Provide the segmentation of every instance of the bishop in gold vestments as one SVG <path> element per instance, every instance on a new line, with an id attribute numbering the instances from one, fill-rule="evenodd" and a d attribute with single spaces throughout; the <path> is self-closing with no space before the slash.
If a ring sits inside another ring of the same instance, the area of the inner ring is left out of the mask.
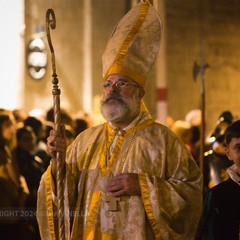
<path id="1" fill-rule="evenodd" d="M 139 105 L 144 106 L 142 99 L 144 92 L 145 79 L 151 66 L 155 60 L 159 49 L 160 31 L 161 26 L 159 18 L 155 10 L 148 1 L 142 1 L 131 10 L 122 20 L 113 33 L 103 56 L 103 67 L 104 91 L 101 111 L 107 122 L 86 130 L 80 134 L 68 148 L 66 154 L 64 191 L 65 239 L 88 240 L 150 240 L 154 239 L 171 240 L 193 240 L 201 211 L 202 175 L 191 155 L 182 142 L 165 126 L 154 121 L 146 109 Z M 42 177 L 38 193 L 38 220 L 41 236 L 45 240 L 56 239 L 56 226 L 54 222 L 57 199 L 55 195 L 55 182 L 51 172 L 54 170 L 55 159 Z M 58 149 L 54 131 L 52 135 L 48 139 L 48 146 L 50 150 Z M 122 191 L 127 187 L 131 186 L 132 191 Z"/>
<path id="2" fill-rule="evenodd" d="M 192 157 L 186 148 L 168 128 L 153 121 L 145 111 L 140 114 L 141 119 L 137 127 L 134 139 L 128 151 L 127 158 L 121 168 L 123 154 L 127 151 L 133 130 L 131 124 L 117 139 L 109 163 L 109 168 L 105 165 L 106 147 L 106 132 L 110 138 L 114 137 L 111 126 L 106 123 L 96 127 L 89 129 L 78 136 L 67 152 L 67 170 L 65 184 L 65 215 L 75 216 L 72 227 L 70 218 L 66 218 L 66 225 L 67 239 L 70 239 L 70 226 L 72 234 L 72 239 L 123 239 L 128 240 L 175 239 L 188 240 L 193 239 L 201 209 L 201 174 Z M 107 194 L 106 187 L 110 178 L 117 173 L 138 173 L 142 196 L 122 196 L 117 203 L 116 211 L 109 210 L 109 205 L 106 201 Z M 52 212 L 53 208 L 50 166 L 42 179 L 39 190 L 38 210 L 40 227 L 42 239 L 53 239 L 54 226 Z"/>

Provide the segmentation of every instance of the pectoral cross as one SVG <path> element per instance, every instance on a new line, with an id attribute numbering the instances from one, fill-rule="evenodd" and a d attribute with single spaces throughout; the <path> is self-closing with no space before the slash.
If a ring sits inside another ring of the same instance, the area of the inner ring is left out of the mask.
<path id="1" fill-rule="evenodd" d="M 120 201 L 120 197 L 106 196 L 106 202 L 107 202 L 109 206 L 109 210 L 112 211 L 118 211 L 117 203 Z"/>

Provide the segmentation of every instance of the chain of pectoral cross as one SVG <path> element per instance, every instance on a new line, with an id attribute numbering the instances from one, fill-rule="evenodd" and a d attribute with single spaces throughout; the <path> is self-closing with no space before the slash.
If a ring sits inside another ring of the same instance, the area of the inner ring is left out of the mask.
<path id="1" fill-rule="evenodd" d="M 120 197 L 114 197 L 110 195 L 108 195 L 107 197 L 106 195 L 105 201 L 108 203 L 109 207 L 109 211 L 117 211 L 118 209 L 118 202 L 121 200 Z M 121 171 L 126 160 L 127 154 L 134 139 L 136 131 L 137 126 L 136 125 L 131 136 L 131 138 L 126 151 L 121 161 L 120 169 Z M 108 168 L 109 172 L 109 175 L 111 175 L 111 172 L 109 168 L 110 154 L 110 148 L 111 146 L 108 147 L 107 144 L 107 138 L 106 140 L 106 164 Z M 119 131 L 114 135 L 118 134 L 120 135 L 124 134 L 123 131 Z"/>
<path id="2" fill-rule="evenodd" d="M 127 156 L 128 153 L 131 147 L 135 137 L 138 125 L 142 118 L 141 116 L 136 123 L 133 130 L 129 143 L 125 152 L 121 160 L 120 166 L 118 172 L 122 172 L 122 169 L 126 160 Z M 109 210 L 112 211 L 117 211 L 118 209 L 118 205 L 117 203 L 121 200 L 120 197 L 115 197 L 108 195 L 105 200 L 106 200 L 107 203 L 109 203 Z M 110 176 L 111 172 L 109 168 L 110 155 L 111 155 L 110 150 L 112 143 L 113 145 L 114 139 L 113 137 L 113 139 L 110 145 L 108 147 L 107 141 L 108 137 L 107 128 L 106 130 L 106 164 L 109 171 L 108 171 Z M 115 135 L 122 136 L 124 135 L 124 131 L 113 129 L 114 135 L 115 138 L 117 136 Z"/>

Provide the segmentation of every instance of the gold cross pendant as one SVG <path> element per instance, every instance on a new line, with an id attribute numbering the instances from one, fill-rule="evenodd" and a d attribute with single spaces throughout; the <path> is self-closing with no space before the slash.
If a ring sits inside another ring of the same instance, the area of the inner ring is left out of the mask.
<path id="1" fill-rule="evenodd" d="M 109 207 L 109 211 L 118 211 L 118 204 L 116 204 L 120 201 L 120 197 L 106 196 L 106 202 L 108 203 Z"/>

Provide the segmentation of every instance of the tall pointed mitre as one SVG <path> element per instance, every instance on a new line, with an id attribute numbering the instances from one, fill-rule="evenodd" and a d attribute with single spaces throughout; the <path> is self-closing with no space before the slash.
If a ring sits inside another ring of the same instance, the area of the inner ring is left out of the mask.
<path id="1" fill-rule="evenodd" d="M 105 81 L 109 75 L 119 73 L 129 77 L 143 87 L 145 87 L 146 80 L 151 68 L 155 61 L 159 52 L 162 28 L 160 17 L 158 13 L 152 5 L 147 1 L 142 0 L 123 17 L 115 28 L 109 40 L 103 55 L 102 57 L 103 67 L 103 80 Z"/>

